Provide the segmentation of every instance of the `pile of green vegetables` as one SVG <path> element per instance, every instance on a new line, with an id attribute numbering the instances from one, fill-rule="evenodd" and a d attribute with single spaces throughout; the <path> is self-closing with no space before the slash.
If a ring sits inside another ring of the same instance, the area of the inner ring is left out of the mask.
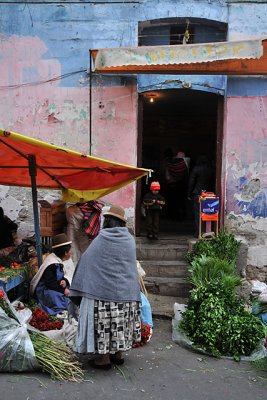
<path id="1" fill-rule="evenodd" d="M 219 236 L 210 240 L 200 239 L 195 245 L 193 250 L 187 257 L 190 263 L 190 279 L 193 287 L 186 311 L 183 314 L 183 318 L 179 326 L 192 341 L 194 346 L 199 347 L 215 356 L 227 355 L 239 360 L 242 355 L 248 356 L 259 344 L 264 337 L 264 329 L 259 319 L 249 312 L 245 310 L 245 305 L 243 301 L 236 293 L 236 289 L 240 282 L 240 278 L 236 271 L 236 265 L 239 243 L 232 235 L 224 232 L 220 232 Z"/>

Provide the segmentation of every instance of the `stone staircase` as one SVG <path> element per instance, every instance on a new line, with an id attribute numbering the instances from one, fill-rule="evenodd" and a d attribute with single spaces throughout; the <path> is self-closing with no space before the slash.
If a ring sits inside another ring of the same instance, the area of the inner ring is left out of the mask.
<path id="1" fill-rule="evenodd" d="M 146 273 L 144 281 L 149 295 L 148 295 L 154 317 L 168 318 L 172 318 L 173 314 L 173 304 L 177 302 L 182 304 L 186 303 L 189 295 L 190 285 L 188 278 L 188 264 L 185 259 L 185 255 L 188 250 L 188 246 L 189 236 L 162 234 L 159 241 L 153 241 L 149 240 L 145 237 L 140 237 L 136 238 L 137 258 Z"/>

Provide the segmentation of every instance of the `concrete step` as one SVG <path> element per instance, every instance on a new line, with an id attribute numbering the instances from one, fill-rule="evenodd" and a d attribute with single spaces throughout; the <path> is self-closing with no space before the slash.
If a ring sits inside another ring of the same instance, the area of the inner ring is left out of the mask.
<path id="1" fill-rule="evenodd" d="M 136 244 L 140 244 L 147 243 L 152 245 L 157 243 L 164 244 L 181 244 L 188 245 L 188 243 L 192 238 L 189 236 L 185 236 L 171 235 L 173 236 L 161 234 L 159 235 L 159 239 L 158 241 L 154 241 L 149 239 L 145 236 L 137 237 L 135 237 Z"/>
<path id="2" fill-rule="evenodd" d="M 161 244 L 160 241 L 152 244 L 148 243 L 143 243 L 137 244 L 136 249 L 137 259 L 142 261 L 147 260 L 163 260 L 161 261 L 174 260 L 181 261 L 185 260 L 185 255 L 188 249 L 188 246 L 181 244 Z"/>
<path id="3" fill-rule="evenodd" d="M 189 265 L 184 261 L 175 261 L 171 260 L 167 261 L 151 260 L 143 260 L 145 261 L 140 261 L 141 267 L 145 270 L 147 278 L 148 277 L 187 277 L 188 275 L 188 271 Z"/>
<path id="4" fill-rule="evenodd" d="M 175 296 L 188 298 L 189 294 L 189 290 L 191 289 L 191 285 L 187 278 L 173 277 L 145 277 L 144 281 L 146 288 L 149 293 L 157 294 L 163 296 Z"/>
<path id="5" fill-rule="evenodd" d="M 174 312 L 173 307 L 175 302 L 181 304 L 187 304 L 187 298 L 172 296 L 162 296 L 154 294 L 149 293 L 148 295 L 148 299 L 150 303 L 153 317 L 155 318 L 172 319 L 174 316 Z"/>

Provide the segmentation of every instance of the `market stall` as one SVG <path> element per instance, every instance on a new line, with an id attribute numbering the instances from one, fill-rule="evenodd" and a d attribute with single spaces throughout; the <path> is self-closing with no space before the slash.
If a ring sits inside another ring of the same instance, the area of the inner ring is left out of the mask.
<path id="1" fill-rule="evenodd" d="M 72 202 L 94 200 L 110 193 L 146 175 L 150 174 L 150 170 L 130 166 L 91 156 L 57 146 L 35 139 L 16 133 L 0 129 L 0 185 L 16 186 L 23 187 L 31 187 L 33 204 L 36 248 L 39 267 L 42 262 L 42 244 L 40 238 L 40 233 L 39 214 L 37 196 L 37 188 L 42 188 L 58 190 L 62 191 L 63 200 Z M 8 290 L 15 285 L 14 279 L 4 281 L 5 290 Z M 16 281 L 19 285 L 23 279 L 22 265 L 19 277 Z"/>

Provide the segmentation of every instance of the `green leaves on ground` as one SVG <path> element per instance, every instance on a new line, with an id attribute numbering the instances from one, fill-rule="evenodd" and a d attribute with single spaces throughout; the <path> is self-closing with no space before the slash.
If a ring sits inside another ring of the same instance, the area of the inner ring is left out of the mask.
<path id="1" fill-rule="evenodd" d="M 243 355 L 250 355 L 253 350 L 257 347 L 260 341 L 264 336 L 264 330 L 260 320 L 250 313 L 245 311 L 243 302 L 234 292 L 231 288 L 223 286 L 221 282 L 214 281 L 193 290 L 189 301 L 187 310 L 183 313 L 183 317 L 180 326 L 187 334 L 196 346 L 200 347 L 215 356 L 226 355 L 232 356 L 237 360 Z"/>
<path id="2" fill-rule="evenodd" d="M 187 254 L 187 258 L 190 264 L 190 270 L 191 275 L 190 280 L 194 287 L 189 300 L 187 309 L 183 314 L 183 318 L 180 324 L 179 328 L 183 329 L 192 341 L 194 345 L 201 348 L 215 356 L 227 355 L 233 357 L 237 360 L 243 355 L 248 356 L 259 345 L 260 340 L 264 338 L 264 329 L 259 319 L 249 312 L 245 311 L 243 302 L 236 294 L 235 289 L 242 282 L 236 271 L 236 262 L 238 251 L 239 243 L 232 234 L 220 232 L 218 237 L 210 240 L 200 239 L 194 246 L 193 251 Z"/>

